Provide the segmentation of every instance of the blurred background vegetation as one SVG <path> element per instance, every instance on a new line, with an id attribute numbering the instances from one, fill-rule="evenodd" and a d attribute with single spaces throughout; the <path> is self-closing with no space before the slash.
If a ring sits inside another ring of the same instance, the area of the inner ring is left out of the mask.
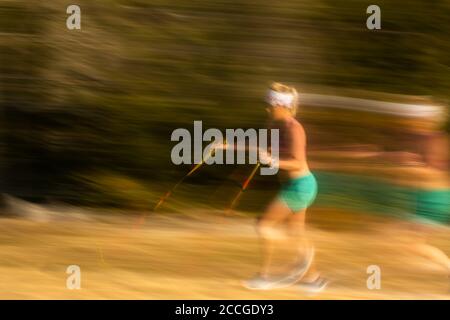
<path id="1" fill-rule="evenodd" d="M 382 30 L 370 31 L 366 29 L 366 9 L 371 3 L 359 0 L 288 0 L 280 2 L 249 0 L 116 0 L 76 1 L 82 11 L 82 29 L 70 31 L 66 27 L 68 1 L 18 1 L 0 1 L 0 192 L 36 201 L 58 200 L 80 204 L 147 207 L 189 169 L 175 166 L 170 162 L 171 132 L 178 127 L 192 128 L 193 120 L 202 120 L 205 127 L 228 128 L 264 127 L 265 119 L 263 98 L 268 84 L 273 81 L 287 82 L 306 92 L 386 99 L 426 100 L 448 105 L 450 83 L 449 28 L 450 0 L 377 1 L 382 13 Z M 396 125 L 383 118 L 361 113 L 330 109 L 319 111 L 302 110 L 300 116 L 311 134 L 310 146 L 317 149 L 352 143 L 382 145 L 389 149 L 404 149 L 395 135 Z M 229 185 L 236 188 L 251 168 L 222 167 L 206 169 L 191 179 L 189 192 L 180 191 L 180 199 L 211 197 L 200 185 L 222 185 L 227 177 Z"/>

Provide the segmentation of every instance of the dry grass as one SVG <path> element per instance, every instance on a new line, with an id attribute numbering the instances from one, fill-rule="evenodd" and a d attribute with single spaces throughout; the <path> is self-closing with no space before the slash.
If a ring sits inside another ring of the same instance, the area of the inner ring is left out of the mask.
<path id="1" fill-rule="evenodd" d="M 254 231 L 252 219 L 240 217 L 226 218 L 215 215 L 196 214 L 191 216 L 158 215 L 149 217 L 145 225 L 138 228 L 133 227 L 134 219 L 119 217 L 95 220 L 90 222 L 65 220 L 41 223 L 15 219 L 2 219 L 0 223 L 0 298 L 7 299 L 285 299 L 449 299 L 448 279 L 436 269 L 432 268 L 419 258 L 397 249 L 391 238 L 377 231 L 385 229 L 386 221 L 380 218 L 325 210 L 313 209 L 311 233 L 317 246 L 317 265 L 333 281 L 327 291 L 315 297 L 308 296 L 295 287 L 271 291 L 247 291 L 239 282 L 255 273 L 259 260 L 258 242 Z M 382 289 L 377 291 L 366 289 L 366 267 L 372 264 L 380 265 L 382 272 Z M 80 265 L 82 274 L 82 290 L 66 290 L 66 267 L 73 264 Z M 431 239 L 450 254 L 450 239 L 448 234 L 437 234 Z"/>

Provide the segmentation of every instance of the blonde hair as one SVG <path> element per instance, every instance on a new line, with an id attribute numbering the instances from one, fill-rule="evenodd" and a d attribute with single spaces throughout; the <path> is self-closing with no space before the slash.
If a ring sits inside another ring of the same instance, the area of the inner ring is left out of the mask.
<path id="1" fill-rule="evenodd" d="M 292 116 L 296 115 L 299 102 L 299 98 L 298 100 L 299 95 L 296 89 L 293 87 L 288 86 L 281 83 L 275 82 L 271 84 L 270 89 L 276 92 L 283 93 L 291 94 L 294 98 L 291 106 L 289 110 Z"/>

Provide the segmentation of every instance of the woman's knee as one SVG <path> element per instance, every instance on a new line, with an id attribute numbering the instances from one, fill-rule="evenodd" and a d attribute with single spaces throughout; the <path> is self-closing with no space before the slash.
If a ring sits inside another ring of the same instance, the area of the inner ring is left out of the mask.
<path id="1" fill-rule="evenodd" d="M 288 234 L 292 237 L 297 237 L 304 236 L 305 230 L 304 212 L 300 212 L 295 214 L 289 219 L 287 227 Z"/>
<path id="2" fill-rule="evenodd" d="M 270 223 L 268 223 L 264 221 L 259 221 L 257 224 L 257 231 L 260 237 L 265 240 L 273 240 L 282 239 L 286 237 L 284 233 L 276 226 Z"/>

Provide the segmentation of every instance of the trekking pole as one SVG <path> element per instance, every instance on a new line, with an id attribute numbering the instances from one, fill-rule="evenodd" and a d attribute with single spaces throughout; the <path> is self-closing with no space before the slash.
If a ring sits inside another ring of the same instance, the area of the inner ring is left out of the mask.
<path id="1" fill-rule="evenodd" d="M 186 178 L 190 176 L 196 171 L 203 165 L 204 161 L 202 161 L 202 162 L 198 164 L 192 169 L 184 176 L 170 189 L 163 195 L 153 208 L 152 211 L 156 211 L 171 195 L 177 188 Z"/>
<path id="2" fill-rule="evenodd" d="M 165 193 L 163 197 L 161 197 L 152 210 L 152 211 L 156 211 L 171 195 L 176 189 L 186 178 L 190 176 L 195 172 L 210 158 L 215 154 L 215 148 L 212 148 L 208 156 L 199 163 L 197 164 L 184 176 L 169 190 Z M 226 139 L 223 144 L 226 145 Z"/>
<path id="3" fill-rule="evenodd" d="M 241 186 L 240 190 L 234 198 L 226 212 L 227 216 L 228 215 L 230 214 L 245 190 L 247 189 L 249 184 L 255 175 L 260 166 L 260 162 L 257 162 L 251 173 Z"/>

